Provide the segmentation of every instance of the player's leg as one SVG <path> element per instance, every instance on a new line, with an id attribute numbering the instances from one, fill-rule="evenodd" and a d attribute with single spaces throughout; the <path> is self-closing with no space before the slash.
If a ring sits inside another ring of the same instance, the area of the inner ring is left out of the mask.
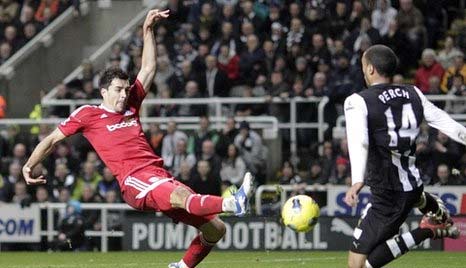
<path id="1" fill-rule="evenodd" d="M 348 267 L 351 268 L 362 268 L 366 267 L 366 263 L 367 255 L 353 252 L 351 251 L 349 251 L 348 260 Z"/>
<path id="2" fill-rule="evenodd" d="M 448 209 L 446 209 L 444 202 L 437 196 L 430 193 L 424 191 L 421 196 L 418 203 L 415 206 L 426 216 L 429 212 L 430 213 L 438 219 L 442 221 L 443 222 L 450 222 L 451 224 L 451 219 L 449 214 Z"/>
<path id="3" fill-rule="evenodd" d="M 430 238 L 433 239 L 438 239 L 446 237 L 457 239 L 459 236 L 459 230 L 454 226 L 436 220 L 430 217 L 424 216 L 420 223 L 420 227 L 411 231 L 396 236 L 377 246 L 368 256 L 367 261 L 370 265 L 366 266 L 372 268 L 381 267 L 406 253 L 411 249 L 426 239 Z"/>
<path id="4" fill-rule="evenodd" d="M 224 212 L 234 213 L 238 216 L 243 216 L 246 212 L 249 198 L 250 198 L 253 192 L 253 177 L 249 172 L 245 174 L 242 185 L 238 191 L 233 197 L 223 198 L 216 196 L 195 194 L 187 187 L 182 184 L 170 193 L 170 201 L 171 207 L 184 209 L 192 214 L 200 216 L 218 214 Z"/>
<path id="5" fill-rule="evenodd" d="M 190 214 L 185 210 L 179 209 L 173 209 L 168 211 L 164 211 L 164 214 L 172 218 L 176 222 L 181 222 L 195 227 L 200 230 L 199 234 L 194 238 L 181 260 L 177 262 L 169 264 L 168 268 L 193 268 L 203 260 L 207 256 L 218 241 L 224 236 L 226 228 L 224 223 L 217 217 L 212 215 L 208 216 L 198 216 Z"/>
<path id="6" fill-rule="evenodd" d="M 372 194 L 369 202 L 366 208 L 362 213 L 360 222 L 354 231 L 352 244 L 348 258 L 348 265 L 350 268 L 373 267 L 374 265 L 371 261 L 371 255 L 374 250 L 391 238 L 398 234 L 399 228 L 406 218 L 415 203 L 419 198 L 421 190 L 411 193 L 406 193 L 382 190 L 378 189 L 372 189 Z"/>

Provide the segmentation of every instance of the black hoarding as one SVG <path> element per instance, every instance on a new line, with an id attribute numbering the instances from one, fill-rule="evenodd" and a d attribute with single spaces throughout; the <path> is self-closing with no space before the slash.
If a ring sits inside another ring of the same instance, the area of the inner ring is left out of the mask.
<path id="1" fill-rule="evenodd" d="M 283 226 L 275 217 L 250 217 L 242 218 L 228 217 L 222 218 L 226 224 L 227 230 L 225 237 L 217 244 L 217 249 L 224 250 L 348 250 L 350 245 L 354 227 L 359 219 L 351 217 L 326 217 L 322 216 L 313 230 L 307 233 L 297 233 Z M 130 214 L 125 218 L 123 246 L 124 250 L 183 250 L 187 248 L 194 237 L 197 233 L 195 229 L 182 224 L 174 224 L 168 217 L 160 217 L 144 214 Z M 427 240 L 418 248 L 432 250 L 442 250 L 442 243 L 438 241 Z M 402 226 L 403 232 L 417 228 L 420 217 L 410 217 Z"/>

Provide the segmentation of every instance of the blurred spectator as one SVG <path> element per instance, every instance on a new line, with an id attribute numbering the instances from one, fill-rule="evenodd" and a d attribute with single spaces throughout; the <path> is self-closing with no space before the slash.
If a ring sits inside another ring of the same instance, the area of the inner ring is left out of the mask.
<path id="1" fill-rule="evenodd" d="M 240 3 L 241 11 L 240 19 L 243 23 L 245 22 L 249 22 L 253 25 L 254 25 L 256 35 L 257 34 L 262 34 L 264 29 L 264 23 L 263 19 L 259 17 L 256 13 L 254 9 L 254 5 L 253 1 L 249 0 L 247 0 Z"/>
<path id="2" fill-rule="evenodd" d="M 177 107 L 179 108 L 178 109 L 177 114 L 180 116 L 202 116 L 207 114 L 207 106 L 203 104 L 182 104 Z M 183 98 L 188 99 L 200 98 L 203 97 L 199 90 L 198 83 L 195 81 L 191 80 L 186 83 L 185 90 L 182 96 Z"/>
<path id="3" fill-rule="evenodd" d="M 70 109 L 68 105 L 58 105 L 52 107 L 49 112 L 50 115 L 55 117 L 62 118 L 67 118 L 70 112 Z M 57 99 L 70 99 L 72 95 L 71 93 L 65 84 L 61 83 L 56 86 L 56 93 L 54 97 Z"/>
<path id="4" fill-rule="evenodd" d="M 206 70 L 206 59 L 209 55 L 210 51 L 209 46 L 210 48 L 210 45 L 205 43 L 200 43 L 198 46 L 197 51 L 197 55 L 192 61 L 192 67 L 198 75 L 199 83 L 201 83 L 201 87 L 203 95 L 206 95 L 206 87 L 205 82 L 204 84 L 202 80 L 206 77 L 202 77 Z"/>
<path id="5" fill-rule="evenodd" d="M 96 152 L 93 150 L 89 151 L 88 150 L 86 157 L 85 162 L 89 162 L 93 163 L 93 164 L 95 168 L 98 172 L 102 172 L 103 168 L 104 168 L 104 164 L 100 159 Z"/>
<path id="6" fill-rule="evenodd" d="M 221 45 L 219 50 L 218 59 L 218 69 L 221 70 L 227 74 L 228 79 L 235 83 L 236 81 L 239 77 L 239 62 L 240 58 L 239 56 L 234 49 L 231 48 L 231 44 L 230 46 L 226 45 Z"/>
<path id="7" fill-rule="evenodd" d="M 265 167 L 264 150 L 261 137 L 255 131 L 251 130 L 248 122 L 242 121 L 239 128 L 239 134 L 235 138 L 234 143 L 239 150 L 240 155 L 245 162 L 248 170 L 255 175 L 263 175 Z M 258 182 L 261 183 L 260 176 L 258 178 Z"/>
<path id="8" fill-rule="evenodd" d="M 235 138 L 238 133 L 238 129 L 236 127 L 236 122 L 234 118 L 235 117 L 228 117 L 225 123 L 224 127 L 222 131 L 218 133 L 218 141 L 217 141 L 215 150 L 218 155 L 222 158 L 226 158 L 228 153 L 228 148 L 230 144 L 234 143 Z"/>
<path id="9" fill-rule="evenodd" d="M 183 161 L 180 165 L 180 171 L 177 177 L 175 178 L 189 187 L 193 186 L 192 185 L 192 178 L 193 172 L 192 167 L 189 162 Z"/>
<path id="10" fill-rule="evenodd" d="M 306 56 L 310 65 L 311 69 L 313 72 L 317 72 L 319 63 L 322 61 L 328 64 L 331 62 L 331 56 L 330 52 L 326 46 L 325 45 L 325 41 L 322 33 L 316 33 L 312 35 L 312 44 L 311 48 Z"/>
<path id="11" fill-rule="evenodd" d="M 460 51 L 461 52 L 453 53 L 453 64 L 446 70 L 444 75 L 442 79 L 441 88 L 444 93 L 447 93 L 449 88 L 451 87 L 452 82 L 452 78 L 455 74 L 459 74 L 462 75 L 464 82 L 466 79 L 466 65 L 464 62 L 464 53 Z"/>
<path id="12" fill-rule="evenodd" d="M 310 171 L 308 179 L 306 181 L 307 185 L 322 184 L 326 184 L 328 183 L 328 179 L 322 177 L 322 167 L 321 163 L 317 160 L 315 160 L 311 162 Z"/>
<path id="13" fill-rule="evenodd" d="M 83 80 L 82 83 L 82 90 L 79 90 L 75 92 L 74 97 L 76 99 L 97 99 L 101 98 L 100 92 L 96 89 L 94 88 L 93 81 L 91 80 Z"/>
<path id="14" fill-rule="evenodd" d="M 234 36 L 235 35 L 233 26 L 232 22 L 224 21 L 221 26 L 221 31 L 220 35 L 214 42 L 211 49 L 211 54 L 214 55 L 218 55 L 222 52 L 220 50 L 221 46 L 225 45 L 226 46 L 230 48 L 229 54 L 236 54 L 237 48 L 236 40 Z"/>
<path id="15" fill-rule="evenodd" d="M 13 49 L 11 45 L 7 42 L 3 41 L 0 45 L 0 65 L 6 62 L 10 57 L 13 53 Z"/>
<path id="16" fill-rule="evenodd" d="M 117 42 L 112 45 L 110 55 L 111 55 L 110 58 L 115 57 L 120 59 L 118 67 L 123 70 L 126 71 L 128 70 L 129 60 L 130 62 L 130 57 L 124 52 L 122 48 L 122 44 L 121 44 Z"/>
<path id="17" fill-rule="evenodd" d="M 211 171 L 211 168 L 208 160 L 199 160 L 197 164 L 197 172 L 193 175 L 192 180 L 191 188 L 197 193 L 202 194 L 208 194 L 213 195 L 220 196 L 220 181 L 221 181 L 219 176 L 214 176 Z"/>
<path id="18" fill-rule="evenodd" d="M 351 185 L 351 179 L 349 171 L 349 162 L 346 158 L 339 156 L 341 157 L 337 157 L 335 163 L 336 163 L 336 167 L 334 173 L 330 178 L 329 181 L 331 184 L 344 185 Z"/>
<path id="19" fill-rule="evenodd" d="M 58 227 L 58 234 L 57 238 L 55 242 L 57 250 L 64 251 L 75 251 L 86 250 L 83 248 L 85 239 L 84 234 L 84 222 L 83 218 L 81 214 L 81 210 L 80 203 L 76 201 L 71 201 L 67 204 L 65 217 L 62 220 Z"/>
<path id="20" fill-rule="evenodd" d="M 213 142 L 214 146 L 218 141 L 219 137 L 216 130 L 210 129 L 210 119 L 206 116 L 201 116 L 199 120 L 199 129 L 195 131 L 192 135 L 189 136 L 188 141 L 187 150 L 190 154 L 194 154 L 196 157 L 200 157 L 202 149 L 202 145 L 205 140 L 209 140 Z"/>
<path id="21" fill-rule="evenodd" d="M 455 46 L 454 39 L 452 36 L 447 36 L 444 41 L 444 47 L 443 49 L 439 51 L 438 56 L 437 58 L 440 63 L 444 69 L 447 69 L 453 65 L 455 56 L 459 54 L 460 50 Z"/>
<path id="22" fill-rule="evenodd" d="M 229 96 L 230 86 L 229 79 L 227 75 L 224 71 L 217 68 L 217 58 L 212 55 L 208 55 L 205 60 L 206 70 L 202 74 L 200 78 L 201 88 L 204 89 L 206 94 L 203 94 L 207 97 L 225 97 Z"/>
<path id="23" fill-rule="evenodd" d="M 162 151 L 162 146 L 164 135 L 165 135 L 163 130 L 161 129 L 159 124 L 157 123 L 150 123 L 149 125 L 149 129 L 146 131 L 144 133 L 149 144 L 153 150 L 156 155 L 161 155 Z"/>
<path id="24" fill-rule="evenodd" d="M 5 24 L 3 23 L 8 23 L 10 22 L 17 17 L 19 9 L 19 6 L 18 1 L 12 0 L 2 0 L 0 4 L 0 23 Z"/>
<path id="25" fill-rule="evenodd" d="M 173 75 L 168 78 L 167 83 L 172 92 L 172 96 L 177 97 L 183 97 L 185 87 L 188 81 L 196 81 L 198 80 L 197 76 L 193 70 L 192 69 L 192 65 L 190 61 L 183 61 L 181 64 L 181 71 L 176 71 Z"/>
<path id="26" fill-rule="evenodd" d="M 299 18 L 293 18 L 290 23 L 290 31 L 287 33 L 286 38 L 286 45 L 287 51 L 291 51 L 291 47 L 294 45 L 297 45 L 301 47 L 308 47 L 309 45 L 309 33 L 307 33 L 301 19 Z"/>
<path id="27" fill-rule="evenodd" d="M 186 141 L 187 140 L 181 139 L 177 141 L 176 146 L 175 153 L 172 157 L 172 158 L 167 159 L 164 163 L 166 167 L 174 177 L 176 177 L 180 174 L 181 164 L 183 162 L 185 162 L 189 164 L 191 169 L 196 163 L 196 158 L 194 154 L 190 153 L 187 152 L 187 148 Z"/>
<path id="28" fill-rule="evenodd" d="M 289 91 L 289 87 L 284 80 L 283 75 L 280 71 L 273 71 L 270 77 L 270 81 L 266 82 L 266 93 L 268 97 L 269 101 L 271 101 L 273 97 L 288 98 L 290 93 Z M 270 103 L 269 106 L 270 114 L 276 117 L 280 122 L 284 122 L 289 121 L 289 105 L 285 103 L 286 104 L 274 103 Z"/>
<path id="29" fill-rule="evenodd" d="M 98 182 L 96 191 L 101 198 L 105 198 L 107 193 L 110 191 L 113 191 L 117 193 L 120 193 L 118 181 L 115 178 L 111 172 L 106 166 L 103 170 L 102 176 L 102 180 Z"/>
<path id="30" fill-rule="evenodd" d="M 432 144 L 432 156 L 435 166 L 438 166 L 440 164 L 447 164 L 451 167 L 456 166 L 461 155 L 459 146 L 456 142 L 452 140 L 446 135 L 439 130 L 435 139 Z"/>
<path id="31" fill-rule="evenodd" d="M 12 153 L 12 156 L 6 157 L 1 158 L 1 163 L 2 167 L 1 171 L 4 175 L 7 172 L 10 167 L 11 163 L 16 163 L 22 166 L 24 165 L 27 159 L 28 158 L 27 153 L 26 145 L 22 143 L 18 143 L 14 145 Z"/>
<path id="32" fill-rule="evenodd" d="M 61 189 L 66 188 L 71 192 L 76 182 L 75 176 L 71 173 L 70 172 L 66 164 L 65 163 L 61 163 L 55 166 L 54 176 L 51 181 L 50 179 L 49 182 L 49 188 L 50 186 L 49 193 L 56 199 L 58 199 L 60 194 Z"/>
<path id="33" fill-rule="evenodd" d="M 372 11 L 372 15 L 371 19 L 372 23 L 372 26 L 379 31 L 380 36 L 384 36 L 388 34 L 390 22 L 395 19 L 397 14 L 397 10 L 391 6 L 391 1 L 389 0 L 377 0 L 376 3 L 376 8 Z"/>
<path id="34" fill-rule="evenodd" d="M 73 199 L 78 200 L 83 196 L 84 190 L 86 186 L 91 186 L 94 192 L 95 191 L 97 187 L 98 182 L 102 180 L 102 176 L 98 173 L 93 162 L 85 162 L 83 165 L 82 170 L 80 176 L 77 177 L 76 183 L 73 190 Z"/>
<path id="35" fill-rule="evenodd" d="M 26 184 L 24 180 L 18 180 L 14 185 L 14 194 L 11 202 L 17 204 L 21 205 L 23 207 L 25 206 L 29 206 L 32 201 L 32 197 L 31 196 L 27 191 Z"/>
<path id="36" fill-rule="evenodd" d="M 238 187 L 242 184 L 244 175 L 246 171 L 246 165 L 243 159 L 238 155 L 238 150 L 234 144 L 230 144 L 228 147 L 228 151 L 227 158 L 223 159 L 220 174 L 222 181 L 228 181 L 232 184 Z"/>
<path id="37" fill-rule="evenodd" d="M 414 5 L 412 0 L 400 0 L 400 9 L 398 12 L 396 19 L 399 27 L 401 31 L 407 35 L 411 47 L 414 48 L 414 57 L 417 58 L 422 50 L 426 47 L 426 30 L 423 23 L 424 22 L 424 18 L 420 10 Z"/>
<path id="38" fill-rule="evenodd" d="M 295 69 L 294 76 L 292 80 L 292 81 L 301 80 L 303 84 L 303 87 L 306 88 L 310 87 L 312 82 L 313 74 L 311 70 L 308 65 L 308 63 L 305 57 L 298 57 L 295 61 Z"/>
<path id="39" fill-rule="evenodd" d="M 463 182 L 461 176 L 456 176 L 458 175 L 452 176 L 450 169 L 447 164 L 441 164 L 437 166 L 436 179 L 434 185 L 434 186 L 455 185 L 459 185 L 463 184 Z"/>
<path id="40" fill-rule="evenodd" d="M 210 174 L 214 177 L 219 179 L 220 181 L 220 172 L 222 159 L 215 153 L 215 146 L 212 140 L 207 139 L 202 142 L 202 150 L 200 155 L 197 159 L 199 160 L 197 161 L 204 160 L 209 162 L 210 172 Z"/>
<path id="41" fill-rule="evenodd" d="M 464 81 L 464 77 L 460 74 L 457 74 L 452 77 L 452 85 L 448 92 L 449 95 L 464 96 L 466 96 L 466 86 Z M 445 111 L 457 114 L 461 114 L 466 112 L 466 102 L 464 101 L 454 100 L 456 101 L 447 102 L 447 106 L 445 107 Z"/>
<path id="42" fill-rule="evenodd" d="M 23 181 L 22 175 L 21 172 L 21 167 L 18 163 L 14 162 L 9 165 L 9 169 L 8 173 L 4 176 L 0 176 L 0 201 L 6 202 L 10 202 L 12 200 L 13 196 L 15 193 L 15 184 L 18 182 Z"/>
<path id="43" fill-rule="evenodd" d="M 247 37 L 247 49 L 241 54 L 239 63 L 240 71 L 240 76 L 243 82 L 247 84 L 252 84 L 260 73 L 263 67 L 265 55 L 263 49 L 259 45 L 259 41 L 256 35 L 252 34 Z"/>
<path id="44" fill-rule="evenodd" d="M 149 116 L 167 117 L 176 116 L 178 107 L 176 104 L 157 104 L 155 105 L 154 105 L 152 110 L 149 112 Z M 159 99 L 168 99 L 172 98 L 170 89 L 165 85 L 162 87 L 158 88 L 158 93 L 156 97 Z"/>
<path id="45" fill-rule="evenodd" d="M 167 132 L 162 142 L 162 151 L 161 156 L 164 161 L 166 161 L 173 158 L 174 154 L 175 154 L 176 146 L 177 142 L 182 139 L 186 141 L 189 140 L 187 136 L 184 132 L 177 130 L 177 126 L 175 121 L 169 121 L 167 125 Z"/>
<path id="46" fill-rule="evenodd" d="M 329 37 L 333 39 L 342 39 L 342 38 L 345 34 L 347 32 L 346 27 L 347 29 L 348 18 L 347 13 L 348 15 L 348 8 L 345 2 L 341 1 L 337 1 L 335 7 L 335 9 L 331 11 L 331 14 L 332 20 L 329 21 Z"/>
<path id="47" fill-rule="evenodd" d="M 284 185 L 291 185 L 295 186 L 295 190 L 292 195 L 300 194 L 304 194 L 305 186 L 304 180 L 296 173 L 293 167 L 289 161 L 285 161 L 282 166 L 281 171 L 278 176 L 278 180 L 279 184 Z"/>
<path id="48" fill-rule="evenodd" d="M 28 42 L 34 38 L 38 31 L 37 26 L 33 23 L 28 23 L 24 25 L 23 30 L 23 34 L 25 38 L 25 42 Z"/>
<path id="49" fill-rule="evenodd" d="M 4 33 L 4 37 L 3 41 L 7 42 L 11 45 L 12 49 L 13 54 L 14 53 L 26 43 L 18 33 L 18 29 L 13 25 L 9 25 L 5 27 Z"/>
<path id="50" fill-rule="evenodd" d="M 204 29 L 211 33 L 217 33 L 219 24 L 216 17 L 215 10 L 211 3 L 207 2 L 205 2 L 202 4 L 200 17 L 196 20 L 193 26 L 193 30 L 194 32 L 198 32 L 202 29 Z"/>
<path id="51" fill-rule="evenodd" d="M 416 70 L 415 79 L 415 85 L 425 94 L 435 94 L 435 92 L 429 92 L 429 79 L 434 76 L 439 78 L 443 77 L 444 70 L 440 64 L 436 60 L 436 55 L 434 50 L 430 49 L 424 49 L 421 60 L 422 62 L 420 67 Z"/>
<path id="52" fill-rule="evenodd" d="M 333 147 L 333 145 L 331 141 L 325 141 L 323 145 L 323 155 L 320 157 L 322 165 L 322 178 L 325 180 L 329 180 L 336 167 L 335 166 L 335 157 Z"/>
<path id="53" fill-rule="evenodd" d="M 160 57 L 160 54 L 157 59 L 157 74 L 154 78 L 154 83 L 156 84 L 158 91 L 167 86 L 168 86 L 167 81 L 174 73 L 175 71 L 173 66 L 172 65 L 168 56 L 164 56 Z M 159 48 L 162 45 L 158 45 Z"/>
<path id="54" fill-rule="evenodd" d="M 121 231 L 123 223 L 125 219 L 123 210 L 108 210 L 106 222 L 107 224 L 107 230 L 114 231 Z M 106 193 L 105 197 L 104 202 L 108 204 L 114 204 L 119 202 L 119 190 L 115 191 L 116 190 L 111 190 Z M 109 237 L 108 244 L 108 249 L 112 251 L 121 250 L 122 241 L 121 243 L 122 237 Z M 101 224 L 99 221 L 95 226 L 94 230 L 101 230 L 102 228 Z"/>
<path id="55" fill-rule="evenodd" d="M 428 84 L 428 88 L 426 93 L 424 94 L 441 94 L 440 83 L 441 81 L 439 77 L 437 76 L 433 76 L 429 78 Z M 439 107 L 443 107 L 444 105 L 444 103 L 443 102 L 439 103 L 440 102 L 433 102 Z"/>
<path id="56" fill-rule="evenodd" d="M 65 143 L 60 143 L 56 145 L 54 154 L 50 157 L 49 158 L 49 162 L 46 166 L 49 171 L 54 172 L 55 168 L 58 164 L 66 164 L 66 165 L 71 171 L 73 173 L 77 174 L 79 169 L 79 160 L 72 155 L 71 149 L 71 145 L 69 145 Z"/>
<path id="57" fill-rule="evenodd" d="M 361 45 L 362 40 L 369 37 L 371 44 L 375 44 L 379 43 L 381 39 L 378 30 L 372 27 L 369 17 L 363 17 L 361 20 L 360 25 L 354 29 L 346 39 L 345 41 L 346 47 L 349 51 L 358 51 Z"/>
<path id="58" fill-rule="evenodd" d="M 382 37 L 381 43 L 390 47 L 398 57 L 400 61 L 398 65 L 399 71 L 403 74 L 407 74 L 410 68 L 414 67 L 416 63 L 416 58 L 413 54 L 413 49 L 409 46 L 405 45 L 410 43 L 409 42 L 407 34 L 400 29 L 396 20 L 392 20 L 389 24 L 388 34 Z"/>
<path id="59" fill-rule="evenodd" d="M 90 209 L 83 211 L 82 214 L 84 222 L 84 229 L 87 230 L 98 230 L 98 227 L 96 225 L 98 221 L 100 212 L 97 209 L 89 210 Z M 88 184 L 83 187 L 82 195 L 78 200 L 82 203 L 98 203 L 102 202 L 102 198 L 96 194 L 95 190 L 93 186 L 89 184 Z M 91 239 L 90 243 L 95 245 L 94 239 Z"/>
<path id="60" fill-rule="evenodd" d="M 57 15 L 59 6 L 59 0 L 41 0 L 41 2 L 35 14 L 35 19 L 40 22 L 47 24 L 47 22 L 48 22 Z"/>

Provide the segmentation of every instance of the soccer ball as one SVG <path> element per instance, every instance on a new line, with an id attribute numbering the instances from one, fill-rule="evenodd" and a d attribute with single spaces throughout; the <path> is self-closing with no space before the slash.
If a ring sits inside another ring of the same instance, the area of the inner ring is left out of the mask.
<path id="1" fill-rule="evenodd" d="M 317 222 L 320 214 L 320 209 L 316 202 L 310 197 L 306 195 L 299 195 L 291 197 L 287 200 L 282 208 L 281 216 L 283 221 L 284 225 L 292 229 L 297 232 L 307 232 L 313 229 Z"/>

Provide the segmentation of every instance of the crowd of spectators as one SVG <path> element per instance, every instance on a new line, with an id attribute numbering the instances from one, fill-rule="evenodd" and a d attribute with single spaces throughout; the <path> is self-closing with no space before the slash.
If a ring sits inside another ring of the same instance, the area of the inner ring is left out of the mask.
<path id="1" fill-rule="evenodd" d="M 0 65 L 7 61 L 10 57 L 35 36 L 39 32 L 49 24 L 60 14 L 71 5 L 78 6 L 79 0 L 0 0 Z"/>
<path id="2" fill-rule="evenodd" d="M 372 44 L 385 44 L 396 52 L 400 59 L 399 70 L 393 81 L 415 83 L 425 94 L 443 94 L 466 95 L 466 67 L 464 59 L 466 24 L 453 1 L 420 1 L 404 0 L 352 1 L 348 0 L 322 1 L 192 1 L 170 0 L 167 5 L 171 12 L 169 19 L 156 27 L 158 69 L 149 98 L 185 98 L 242 96 L 247 97 L 256 96 L 289 98 L 293 97 L 328 96 L 330 100 L 325 111 L 325 119 L 332 130 L 345 97 L 364 88 L 364 80 L 360 67 L 361 54 Z M 305 185 L 348 185 L 350 181 L 349 159 L 346 139 L 333 139 L 330 130 L 323 144 L 318 144 L 314 132 L 298 131 L 298 146 L 305 151 L 299 166 L 286 159 L 275 177 L 266 178 L 267 152 L 259 132 L 251 129 L 247 121 L 235 122 L 234 116 L 271 114 L 284 123 L 289 119 L 288 109 L 279 104 L 266 103 L 259 105 L 242 104 L 222 107 L 223 113 L 229 117 L 222 130 L 211 129 L 208 116 L 209 105 L 155 105 L 149 112 L 150 116 L 172 117 L 177 116 L 200 116 L 199 130 L 191 132 L 178 130 L 175 121 L 169 122 L 163 130 L 159 124 L 149 124 L 145 134 L 154 152 L 162 157 L 166 168 L 178 179 L 200 193 L 221 195 L 240 185 L 245 171 L 252 171 L 259 179 L 259 183 L 295 184 L 295 193 L 303 193 Z M 21 167 L 31 150 L 51 129 L 44 124 L 35 135 L 26 134 L 11 126 L 0 140 L 0 155 L 2 159 L 2 177 L 0 181 L 0 201 L 22 203 L 52 201 L 68 202 L 73 199 L 83 202 L 120 202 L 118 184 L 111 173 L 103 164 L 82 136 L 59 145 L 44 164 L 39 167 L 49 180 L 47 185 L 27 190 L 21 177 Z M 418 163 L 426 185 L 466 185 L 466 156 L 464 148 L 447 137 L 423 124 L 417 144 Z M 133 81 L 141 66 L 142 26 L 134 31 L 129 40 L 113 45 L 106 67 L 117 67 L 127 71 Z M 88 99 L 99 98 L 98 83 L 100 72 L 90 62 L 84 61 L 82 74 L 70 83 L 57 85 L 56 99 Z M 316 107 L 310 104 L 298 105 L 298 122 L 314 122 L 317 115 Z M 48 111 L 48 116 L 66 118 L 69 114 L 69 106 L 56 106 Z M 462 113 L 466 109 L 464 103 L 439 103 L 449 112 Z M 99 217 L 91 213 L 84 224 L 86 229 L 100 229 Z M 282 132 L 283 155 L 287 156 L 288 132 Z"/>

